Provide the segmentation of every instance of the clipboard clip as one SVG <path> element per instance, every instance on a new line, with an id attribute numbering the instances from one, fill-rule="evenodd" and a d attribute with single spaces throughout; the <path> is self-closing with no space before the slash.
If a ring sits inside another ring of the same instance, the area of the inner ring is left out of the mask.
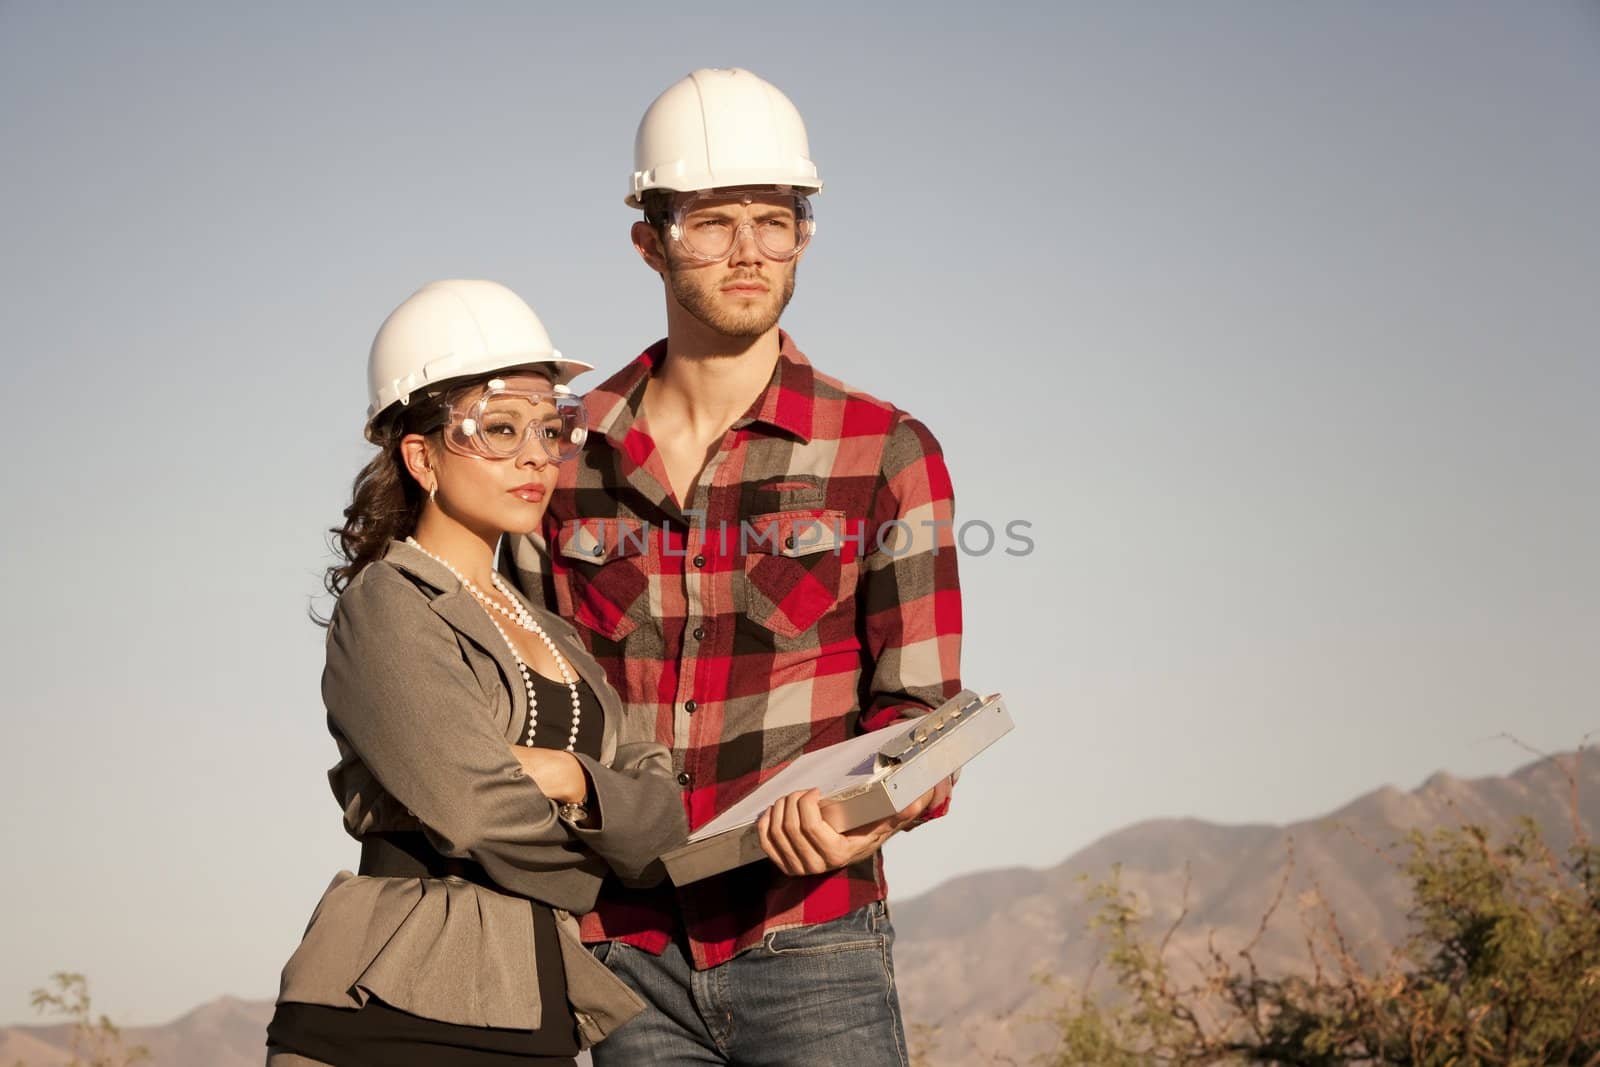
<path id="1" fill-rule="evenodd" d="M 986 699 L 970 691 L 965 691 L 934 710 L 918 718 L 916 725 L 885 744 L 877 753 L 877 762 L 879 767 L 907 762 L 949 733 L 954 726 L 980 711 L 986 704 Z"/>

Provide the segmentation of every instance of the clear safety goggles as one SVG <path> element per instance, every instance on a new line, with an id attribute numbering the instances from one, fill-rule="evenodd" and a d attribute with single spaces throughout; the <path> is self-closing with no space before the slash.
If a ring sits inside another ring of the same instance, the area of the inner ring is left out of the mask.
<path id="1" fill-rule="evenodd" d="M 582 401 L 563 386 L 550 387 L 546 379 L 539 377 L 508 377 L 488 380 L 482 393 L 456 404 L 449 411 L 443 437 L 446 447 L 459 454 L 495 459 L 509 458 L 520 453 L 531 438 L 537 440 L 551 459 L 561 463 L 578 455 L 586 438 L 586 419 Z"/>
<path id="2" fill-rule="evenodd" d="M 816 231 L 808 197 L 790 190 L 709 190 L 689 195 L 672 207 L 670 237 L 692 258 L 706 262 L 726 260 L 747 229 L 765 258 L 783 262 L 799 254 Z"/>

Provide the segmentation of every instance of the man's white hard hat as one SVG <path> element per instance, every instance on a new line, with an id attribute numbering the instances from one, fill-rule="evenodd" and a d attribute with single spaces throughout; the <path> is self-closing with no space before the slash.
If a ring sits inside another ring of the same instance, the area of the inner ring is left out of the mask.
<path id="1" fill-rule="evenodd" d="M 633 174 L 626 204 L 642 208 L 641 194 L 653 189 L 682 192 L 748 185 L 790 186 L 804 193 L 818 192 L 823 186 L 810 154 L 804 122 L 792 102 L 776 87 L 745 69 L 698 69 L 665 90 L 646 110 L 636 133 Z"/>
<path id="2" fill-rule="evenodd" d="M 409 403 L 412 393 L 446 380 L 542 364 L 556 386 L 563 387 L 577 374 L 594 368 L 590 364 L 564 356 L 554 347 L 543 324 L 527 303 L 505 286 L 488 280 L 442 280 L 427 284 L 400 304 L 386 319 L 372 343 L 368 365 L 369 400 L 368 429 L 376 417 L 394 405 Z"/>

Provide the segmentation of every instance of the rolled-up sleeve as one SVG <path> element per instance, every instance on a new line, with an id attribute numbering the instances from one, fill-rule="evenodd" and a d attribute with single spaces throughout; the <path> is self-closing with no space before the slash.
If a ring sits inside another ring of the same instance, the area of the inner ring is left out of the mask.
<path id="1" fill-rule="evenodd" d="M 938 442 L 922 423 L 902 414 L 889 436 L 884 449 L 874 510 L 877 547 L 864 558 L 861 582 L 864 588 L 865 633 L 872 669 L 861 721 L 863 731 L 881 729 L 904 717 L 925 714 L 961 691 L 960 666 L 962 611 L 958 571 L 952 483 Z M 925 814 L 921 822 L 943 814 L 948 804 Z"/>
<path id="2" fill-rule="evenodd" d="M 591 908 L 606 866 L 603 858 L 579 844 L 558 819 L 555 805 L 517 763 L 505 739 L 493 727 L 481 688 L 462 656 L 453 629 L 429 609 L 425 596 L 400 575 L 367 572 L 342 595 L 329 630 L 322 688 L 331 728 L 350 746 L 385 790 L 417 817 L 435 847 L 448 856 L 474 859 L 498 885 L 514 892 L 580 913 Z M 346 797 L 347 821 L 360 800 Z"/>

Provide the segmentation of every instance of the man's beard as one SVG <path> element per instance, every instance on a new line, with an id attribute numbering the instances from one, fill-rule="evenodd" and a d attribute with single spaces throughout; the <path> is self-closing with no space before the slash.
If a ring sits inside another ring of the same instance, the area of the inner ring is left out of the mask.
<path id="1" fill-rule="evenodd" d="M 667 272 L 669 284 L 674 297 L 680 305 L 703 324 L 725 336 L 742 339 L 750 339 L 762 336 L 778 322 L 794 293 L 796 270 L 791 267 L 781 278 L 782 289 L 778 300 L 761 306 L 735 310 L 719 305 L 717 290 L 707 291 L 692 284 L 692 276 L 704 272 L 673 269 Z"/>

